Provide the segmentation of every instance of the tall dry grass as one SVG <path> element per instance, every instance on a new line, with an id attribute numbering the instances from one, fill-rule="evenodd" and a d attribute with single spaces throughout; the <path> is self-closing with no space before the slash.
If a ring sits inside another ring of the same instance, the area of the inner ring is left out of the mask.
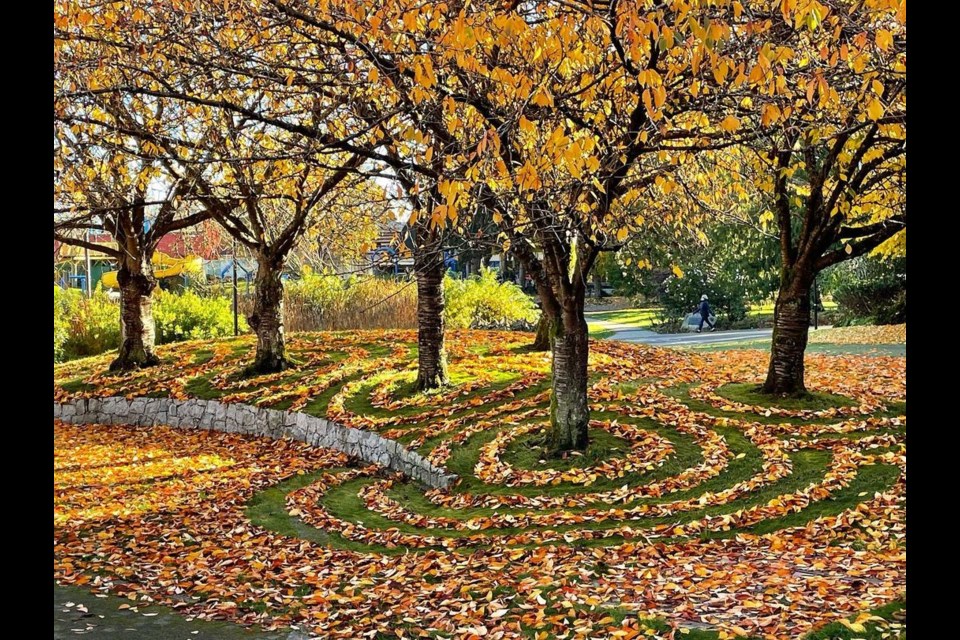
<path id="1" fill-rule="evenodd" d="M 292 332 L 304 331 L 386 329 L 394 328 L 405 329 L 416 328 L 416 286 L 413 280 L 385 278 L 372 276 L 353 277 L 345 280 L 337 276 L 318 274 L 309 274 L 299 280 L 287 281 L 284 288 L 284 320 L 286 330 Z M 242 295 L 240 299 L 240 311 L 245 315 L 250 315 L 253 305 L 253 295 Z"/>

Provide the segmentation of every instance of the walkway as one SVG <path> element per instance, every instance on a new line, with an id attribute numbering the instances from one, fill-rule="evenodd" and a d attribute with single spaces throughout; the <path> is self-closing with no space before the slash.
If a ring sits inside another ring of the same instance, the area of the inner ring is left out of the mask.
<path id="1" fill-rule="evenodd" d="M 697 333 L 693 332 L 674 334 L 661 334 L 645 329 L 638 329 L 629 325 L 620 325 L 615 323 L 597 322 L 601 329 L 614 331 L 612 335 L 606 337 L 606 339 L 668 347 L 673 346 L 682 346 L 732 342 L 733 341 L 770 339 L 773 329 L 735 330 Z"/>

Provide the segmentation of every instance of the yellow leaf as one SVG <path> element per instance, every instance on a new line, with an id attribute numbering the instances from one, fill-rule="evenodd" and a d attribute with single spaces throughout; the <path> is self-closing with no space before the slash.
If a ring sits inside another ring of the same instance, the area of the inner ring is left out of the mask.
<path id="1" fill-rule="evenodd" d="M 882 104 L 879 99 L 874 98 L 870 103 L 867 108 L 867 112 L 868 116 L 871 120 L 878 120 L 883 114 L 884 109 Z"/>
<path id="2" fill-rule="evenodd" d="M 415 30 L 417 22 L 418 14 L 418 9 L 414 9 L 407 12 L 403 15 L 403 23 L 406 30 L 411 32 Z"/>
<path id="3" fill-rule="evenodd" d="M 623 242 L 627 238 L 628 234 L 628 228 L 622 227 L 617 231 L 616 236 L 618 242 Z"/>
<path id="4" fill-rule="evenodd" d="M 893 34 L 889 31 L 884 29 L 880 29 L 876 32 L 875 39 L 876 44 L 882 51 L 887 51 L 893 42 Z"/>
<path id="5" fill-rule="evenodd" d="M 532 100 L 533 104 L 544 107 L 554 105 L 552 94 L 541 88 L 533 95 Z"/>
<path id="6" fill-rule="evenodd" d="M 379 75 L 377 68 L 372 68 L 368 74 L 368 78 L 371 83 L 375 83 L 378 81 Z"/>
<path id="7" fill-rule="evenodd" d="M 672 270 L 676 277 L 681 279 L 684 277 L 684 273 L 682 269 L 677 265 L 673 265 Z M 674 531 L 677 535 L 683 535 L 683 531 L 681 527 L 677 527 Z M 681 529 L 679 533 L 677 533 L 677 529 Z"/>
<path id="8" fill-rule="evenodd" d="M 740 121 L 735 117 L 731 115 L 727 115 L 720 123 L 720 127 L 726 131 L 730 132 L 734 132 L 740 128 Z"/>
<path id="9" fill-rule="evenodd" d="M 761 119 L 762 126 L 768 126 L 780 118 L 780 110 L 776 105 L 768 104 L 763 107 Z"/>
<path id="10" fill-rule="evenodd" d="M 863 624 L 855 622 L 852 623 L 845 619 L 840 619 L 840 623 L 853 631 L 859 633 L 863 633 L 867 631 Z"/>

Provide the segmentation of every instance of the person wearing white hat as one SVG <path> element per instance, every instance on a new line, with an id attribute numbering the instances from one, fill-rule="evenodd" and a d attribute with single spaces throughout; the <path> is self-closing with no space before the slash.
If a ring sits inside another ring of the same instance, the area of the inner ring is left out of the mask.
<path id="1" fill-rule="evenodd" d="M 698 328 L 695 332 L 700 333 L 702 330 L 704 322 L 707 323 L 711 332 L 715 330 L 715 325 L 709 321 L 710 309 L 707 294 L 702 294 L 698 309 L 701 319 Z"/>

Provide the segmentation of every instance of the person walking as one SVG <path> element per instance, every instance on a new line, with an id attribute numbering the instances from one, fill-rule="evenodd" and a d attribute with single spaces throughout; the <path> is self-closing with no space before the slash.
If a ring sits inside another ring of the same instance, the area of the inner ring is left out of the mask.
<path id="1" fill-rule="evenodd" d="M 711 332 L 715 330 L 715 325 L 711 323 L 709 318 L 710 312 L 710 307 L 708 301 L 708 297 L 705 293 L 701 298 L 698 309 L 701 319 L 698 328 L 695 332 L 700 333 L 702 330 L 704 322 L 706 322 Z"/>

